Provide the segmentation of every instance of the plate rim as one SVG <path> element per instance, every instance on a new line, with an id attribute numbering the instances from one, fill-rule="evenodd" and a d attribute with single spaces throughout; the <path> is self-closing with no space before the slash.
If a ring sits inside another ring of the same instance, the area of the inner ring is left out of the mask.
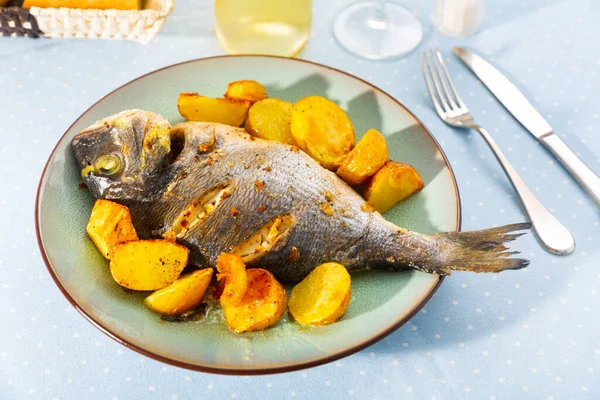
<path id="1" fill-rule="evenodd" d="M 69 127 L 58 140 L 46 162 L 38 184 L 34 206 L 34 219 L 37 243 L 44 263 L 55 284 L 71 305 L 90 323 L 113 340 L 130 349 L 158 361 L 181 368 L 202 372 L 229 375 L 263 375 L 290 372 L 318 366 L 341 359 L 373 345 L 401 327 L 420 311 L 436 292 L 444 280 L 446 276 L 439 276 L 423 296 L 413 305 L 411 310 L 389 325 L 375 334 L 363 341 L 340 351 L 304 361 L 263 368 L 237 368 L 206 366 L 173 359 L 153 352 L 135 344 L 131 343 L 94 319 L 84 308 L 79 305 L 59 279 L 49 259 L 42 239 L 40 221 L 40 205 L 42 187 L 51 161 L 54 157 L 58 147 L 63 141 L 68 132 L 83 118 L 101 102 L 115 93 L 137 81 L 168 69 L 175 68 L 181 65 L 217 59 L 252 58 L 268 58 L 309 64 L 313 66 L 341 74 L 365 84 L 377 92 L 384 95 L 399 106 L 417 122 L 437 147 L 450 174 L 451 180 L 455 190 L 456 206 L 456 212 L 455 231 L 461 231 L 462 225 L 462 207 L 459 189 L 456 177 L 448 158 L 440 144 L 422 121 L 399 100 L 375 85 L 353 74 L 327 65 L 304 59 L 265 55 L 243 54 L 245 55 L 220 55 L 193 59 L 169 65 L 153 70 L 125 83 L 106 94 L 85 110 Z"/>

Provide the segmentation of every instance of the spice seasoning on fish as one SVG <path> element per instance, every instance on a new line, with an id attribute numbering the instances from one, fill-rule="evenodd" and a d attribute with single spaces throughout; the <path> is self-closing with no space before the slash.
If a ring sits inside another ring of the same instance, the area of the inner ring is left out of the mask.
<path id="1" fill-rule="evenodd" d="M 365 212 L 374 212 L 375 210 L 374 206 L 370 203 L 368 202 L 364 202 L 361 206 L 361 210 Z"/>
<path id="2" fill-rule="evenodd" d="M 329 204 L 330 203 L 322 203 L 320 206 L 321 211 L 328 216 L 330 216 L 333 214 L 333 210 Z"/>
<path id="3" fill-rule="evenodd" d="M 234 206 L 232 206 L 231 211 L 231 215 L 234 217 L 236 217 L 240 215 L 240 211 Z"/>
<path id="4" fill-rule="evenodd" d="M 268 166 L 264 168 L 264 171 L 269 172 L 273 171 L 272 170 L 272 168 Z"/>
<path id="5" fill-rule="evenodd" d="M 214 136 L 211 141 L 211 142 L 198 145 L 198 152 L 201 153 L 205 153 L 209 151 L 214 145 Z"/>
<path id="6" fill-rule="evenodd" d="M 291 250 L 287 257 L 288 262 L 289 261 L 293 261 L 297 260 L 300 256 L 300 253 L 297 247 L 293 246 Z"/>
<path id="7" fill-rule="evenodd" d="M 263 213 L 265 209 L 265 207 L 261 205 L 259 205 L 257 209 L 257 210 L 259 213 Z"/>
<path id="8" fill-rule="evenodd" d="M 264 182 L 260 181 L 261 180 L 256 180 L 254 183 L 255 187 L 257 191 L 262 189 L 264 186 Z"/>
<path id="9" fill-rule="evenodd" d="M 232 192 L 230 188 L 226 188 L 222 193 L 220 199 L 221 202 L 230 196 Z"/>
<path id="10" fill-rule="evenodd" d="M 208 151 L 212 144 L 213 143 L 206 143 L 198 145 L 198 149 L 197 149 L 199 153 L 204 153 Z"/>
<path id="11" fill-rule="evenodd" d="M 324 195 L 326 200 L 329 202 L 333 201 L 334 197 L 332 193 L 330 191 L 326 191 Z"/>

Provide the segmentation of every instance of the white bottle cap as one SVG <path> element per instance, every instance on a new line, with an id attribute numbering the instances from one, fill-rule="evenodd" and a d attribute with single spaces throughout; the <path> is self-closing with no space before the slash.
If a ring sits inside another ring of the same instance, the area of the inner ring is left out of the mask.
<path id="1" fill-rule="evenodd" d="M 483 11 L 483 0 L 437 0 L 435 18 L 435 24 L 437 29 L 443 34 L 449 36 L 463 37 L 471 35 L 477 31 L 482 21 Z"/>

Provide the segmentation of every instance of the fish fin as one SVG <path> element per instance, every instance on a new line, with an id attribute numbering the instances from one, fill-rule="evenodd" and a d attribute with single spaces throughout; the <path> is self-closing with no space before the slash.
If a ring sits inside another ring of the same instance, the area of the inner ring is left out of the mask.
<path id="1" fill-rule="evenodd" d="M 510 258 L 511 255 L 519 253 L 514 251 L 508 251 L 506 244 L 525 234 L 523 231 L 530 229 L 532 224 L 528 222 L 514 224 L 483 230 L 464 232 L 454 232 L 430 235 L 444 240 L 445 248 L 442 266 L 432 268 L 432 272 L 442 275 L 450 274 L 451 271 L 496 272 L 512 269 L 520 269 L 529 265 L 529 260 L 518 258 Z"/>

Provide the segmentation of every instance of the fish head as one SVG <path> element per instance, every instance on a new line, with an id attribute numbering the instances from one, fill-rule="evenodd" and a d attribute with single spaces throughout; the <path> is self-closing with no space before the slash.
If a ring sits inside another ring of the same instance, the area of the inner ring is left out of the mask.
<path id="1" fill-rule="evenodd" d="M 167 166 L 171 148 L 170 125 L 166 119 L 152 112 L 137 110 L 128 110 L 100 120 L 77 135 L 72 139 L 71 146 L 83 180 L 93 196 L 97 198 L 121 200 L 140 195 L 156 176 Z"/>

